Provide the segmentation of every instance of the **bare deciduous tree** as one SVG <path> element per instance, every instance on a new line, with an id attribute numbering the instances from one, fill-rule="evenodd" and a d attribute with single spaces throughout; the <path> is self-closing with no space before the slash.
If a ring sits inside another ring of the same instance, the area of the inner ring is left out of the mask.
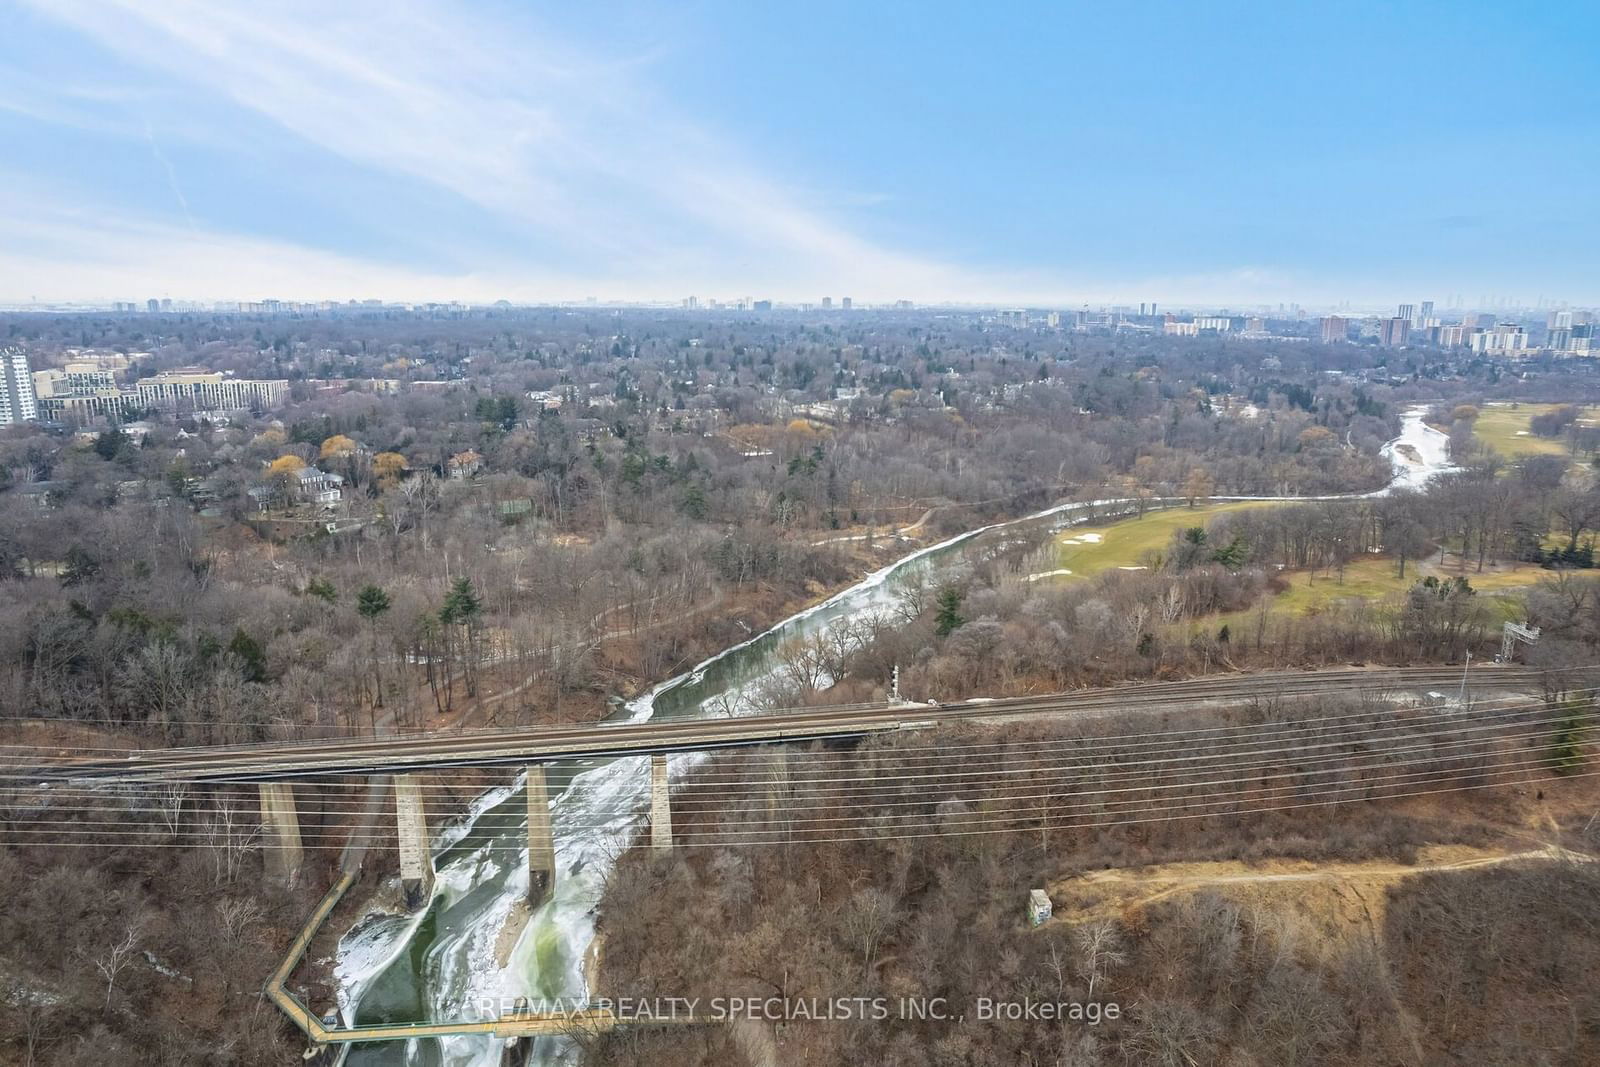
<path id="1" fill-rule="evenodd" d="M 1125 962 L 1127 957 L 1121 932 L 1116 923 L 1109 919 L 1099 919 L 1082 925 L 1074 931 L 1074 939 L 1079 952 L 1079 975 L 1087 984 L 1087 1000 L 1093 1001 L 1097 985 L 1111 970 Z"/>
<path id="2" fill-rule="evenodd" d="M 210 850 L 213 862 L 213 882 L 218 885 L 233 882 L 240 872 L 246 857 L 258 849 L 262 828 L 260 824 L 248 820 L 236 806 L 232 799 L 223 799 L 203 825 L 205 846 Z"/>
<path id="3" fill-rule="evenodd" d="M 260 923 L 266 914 L 259 901 L 248 897 L 235 897 L 218 902 L 215 908 L 220 926 L 225 939 L 230 942 L 238 942 L 250 928 Z"/>
<path id="4" fill-rule="evenodd" d="M 156 788 L 155 805 L 162 823 L 169 837 L 175 837 L 180 827 L 183 809 L 189 795 L 189 786 L 184 783 L 168 783 Z"/>
<path id="5" fill-rule="evenodd" d="M 885 891 L 876 887 L 865 887 L 851 896 L 840 917 L 841 931 L 860 954 L 864 970 L 870 973 L 879 944 L 900 920 L 900 910 L 894 898 Z"/>
<path id="6" fill-rule="evenodd" d="M 142 934 L 141 923 L 136 920 L 129 923 L 121 940 L 114 943 L 93 960 L 94 966 L 106 983 L 105 1007 L 109 1009 L 111 1000 L 118 977 L 133 960 Z"/>

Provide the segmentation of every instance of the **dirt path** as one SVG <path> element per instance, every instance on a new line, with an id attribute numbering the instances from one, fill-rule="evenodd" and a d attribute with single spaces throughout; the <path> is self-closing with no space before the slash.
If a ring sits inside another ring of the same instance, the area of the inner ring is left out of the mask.
<path id="1" fill-rule="evenodd" d="M 830 544 L 865 541 L 871 539 L 891 540 L 908 538 L 916 536 L 922 528 L 939 509 L 947 504 L 927 508 L 916 521 L 905 527 L 876 529 L 861 533 L 836 536 L 810 542 L 812 547 L 818 547 Z"/>
<path id="2" fill-rule="evenodd" d="M 781 1061 L 780 1054 L 770 1023 L 764 1023 L 748 1017 L 739 1017 L 732 1022 L 734 1044 L 744 1053 L 745 1061 L 753 1067 L 779 1067 Z"/>
<path id="3" fill-rule="evenodd" d="M 690 608 L 683 609 L 632 628 L 621 628 L 609 630 L 599 636 L 598 641 L 623 639 L 667 625 L 678 623 L 685 619 L 704 614 L 720 608 L 725 598 L 725 591 L 718 588 L 710 598 Z"/>
<path id="4" fill-rule="evenodd" d="M 913 523 L 900 529 L 897 533 L 901 536 L 908 536 L 920 530 L 931 518 L 939 508 L 936 506 L 929 508 Z"/>
<path id="5" fill-rule="evenodd" d="M 423 706 L 430 733 L 493 725 L 482 720 L 482 713 L 530 688 L 541 676 L 534 674 L 509 687 L 478 698 L 463 698 L 458 706 L 444 715 L 429 714 L 425 700 Z M 710 599 L 691 608 L 642 624 L 635 628 L 617 628 L 562 646 L 563 654 L 578 654 L 591 651 L 607 641 L 622 640 L 665 626 L 679 624 L 685 619 L 716 610 L 722 606 L 726 594 L 719 588 Z M 400 732 L 394 725 L 395 709 L 389 709 L 377 719 L 380 727 L 393 732 Z M 627 604 L 612 608 L 595 616 L 597 620 L 610 613 L 635 606 Z M 493 658 L 486 664 L 493 666 Z"/>
<path id="6" fill-rule="evenodd" d="M 1593 857 L 1551 845 L 1540 848 L 1517 851 L 1477 849 L 1465 846 L 1435 846 L 1421 850 L 1417 864 L 1407 865 L 1381 862 L 1323 863 L 1295 860 L 1275 860 L 1252 866 L 1236 861 L 1167 864 L 1146 868 L 1097 871 L 1051 885 L 1051 898 L 1057 902 L 1055 921 L 1071 923 L 1118 916 L 1179 894 L 1212 888 L 1239 889 L 1306 884 L 1356 891 L 1355 895 L 1370 920 L 1373 903 L 1359 887 L 1382 887 L 1420 874 L 1467 870 L 1519 862 L 1595 862 Z"/>

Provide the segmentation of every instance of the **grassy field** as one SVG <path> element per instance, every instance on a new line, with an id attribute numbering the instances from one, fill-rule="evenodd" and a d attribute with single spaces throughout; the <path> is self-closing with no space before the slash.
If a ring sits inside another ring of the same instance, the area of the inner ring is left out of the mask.
<path id="1" fill-rule="evenodd" d="M 1346 567 L 1342 584 L 1335 575 L 1302 571 L 1283 571 L 1278 575 L 1289 587 L 1275 596 L 1267 595 L 1268 610 L 1274 615 L 1314 616 L 1349 601 L 1364 601 L 1375 606 L 1408 589 L 1429 572 L 1443 578 L 1458 574 L 1452 565 L 1440 570 L 1430 564 L 1421 570 L 1409 565 L 1404 580 L 1397 578 L 1395 562 L 1385 556 L 1353 561 Z M 1496 612 L 1495 621 L 1524 621 L 1526 617 L 1524 594 L 1552 573 L 1531 564 L 1513 564 L 1485 574 L 1474 574 L 1470 566 L 1464 575 L 1482 600 Z M 1256 617 L 1258 606 L 1191 621 L 1193 625 L 1209 630 L 1225 625 L 1242 632 Z"/>
<path id="2" fill-rule="evenodd" d="M 1491 404 L 1482 408 L 1474 427 L 1474 436 L 1492 447 L 1502 455 L 1509 457 L 1532 454 L 1567 455 L 1567 448 L 1564 438 L 1542 438 L 1533 436 L 1528 430 L 1529 419 L 1535 415 L 1549 411 L 1555 404 Z M 1600 419 L 1600 408 L 1586 408 L 1583 419 L 1590 421 Z"/>
<path id="3" fill-rule="evenodd" d="M 1275 610 L 1285 610 L 1300 614 L 1315 614 L 1342 600 L 1365 600 L 1376 602 L 1408 589 L 1427 573 L 1446 578 L 1461 574 L 1480 595 L 1503 597 L 1526 590 L 1553 573 L 1532 564 L 1508 564 L 1482 574 L 1474 573 L 1470 563 L 1465 572 L 1458 571 L 1452 563 L 1440 569 L 1430 563 L 1423 569 L 1408 565 L 1405 579 L 1399 579 L 1393 559 L 1380 557 L 1354 561 L 1346 566 L 1342 584 L 1334 575 L 1312 574 L 1303 571 L 1281 573 L 1290 586 L 1272 601 Z"/>
<path id="4" fill-rule="evenodd" d="M 1248 501 L 1206 505 L 1193 508 L 1176 508 L 1149 512 L 1142 518 L 1123 520 L 1107 526 L 1069 529 L 1056 539 L 1060 548 L 1059 567 L 1071 571 L 1071 578 L 1090 577 L 1113 568 L 1139 566 L 1147 552 L 1165 549 L 1176 530 L 1194 526 L 1204 526 L 1212 518 L 1225 512 L 1267 506 L 1269 502 Z"/>
<path id="5" fill-rule="evenodd" d="M 1520 620 L 1523 616 L 1521 594 L 1552 573 L 1529 563 L 1502 564 L 1479 575 L 1470 563 L 1465 571 L 1458 571 L 1454 556 L 1441 569 L 1436 555 L 1421 566 L 1408 566 L 1405 579 L 1398 578 L 1394 561 L 1384 556 L 1354 560 L 1346 566 L 1342 582 L 1331 572 L 1283 571 L 1279 576 L 1289 587 L 1270 600 L 1271 611 L 1307 615 L 1323 612 L 1341 601 L 1360 600 L 1376 603 L 1408 589 L 1428 573 L 1449 578 L 1461 573 L 1479 594 L 1494 601 L 1504 618 Z M 1149 552 L 1165 550 L 1175 531 L 1205 523 L 1220 513 L 1256 507 L 1272 506 L 1272 502 L 1246 501 L 1153 511 L 1138 519 L 1128 519 L 1097 528 L 1075 528 L 1058 535 L 1059 567 L 1071 573 L 1053 579 L 1068 581 L 1095 576 L 1110 569 L 1139 567 Z M 1213 623 L 1239 623 L 1253 614 L 1253 609 L 1214 618 Z"/>

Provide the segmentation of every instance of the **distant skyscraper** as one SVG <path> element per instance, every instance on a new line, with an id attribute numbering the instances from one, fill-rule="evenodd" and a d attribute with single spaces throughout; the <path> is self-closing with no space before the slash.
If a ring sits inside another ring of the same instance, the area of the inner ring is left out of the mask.
<path id="1" fill-rule="evenodd" d="M 758 311 L 769 311 L 773 308 L 771 300 L 757 300 L 753 302 L 753 310 Z"/>
<path id="2" fill-rule="evenodd" d="M 160 310 L 160 300 L 152 298 L 147 300 L 146 307 L 148 313 L 158 313 Z"/>
<path id="3" fill-rule="evenodd" d="M 1406 345 L 1408 341 L 1411 322 L 1405 315 L 1386 319 L 1381 322 L 1380 340 L 1382 345 L 1388 347 L 1400 347 Z M 1410 305 L 1401 305 L 1401 310 L 1405 311 Z"/>
<path id="4" fill-rule="evenodd" d="M 832 298 L 828 296 L 822 297 L 821 306 L 824 310 L 832 308 Z"/>
<path id="5" fill-rule="evenodd" d="M 24 351 L 19 347 L 0 348 L 0 426 L 37 419 L 37 407 L 31 371 Z"/>
<path id="6" fill-rule="evenodd" d="M 1416 327 L 1426 327 L 1433 317 L 1435 304 L 1432 300 L 1421 301 L 1419 314 L 1415 322 Z"/>
<path id="7" fill-rule="evenodd" d="M 1413 321 L 1415 317 L 1415 306 L 1411 304 L 1399 304 L 1396 318 L 1397 317 L 1405 320 L 1409 323 Z"/>
<path id="8" fill-rule="evenodd" d="M 1321 319 L 1321 339 L 1323 343 L 1331 343 L 1345 341 L 1348 335 L 1348 321 L 1341 316 L 1328 316 Z"/>
<path id="9" fill-rule="evenodd" d="M 842 308 L 845 310 L 851 310 L 853 306 L 853 299 L 847 296 L 842 298 Z"/>

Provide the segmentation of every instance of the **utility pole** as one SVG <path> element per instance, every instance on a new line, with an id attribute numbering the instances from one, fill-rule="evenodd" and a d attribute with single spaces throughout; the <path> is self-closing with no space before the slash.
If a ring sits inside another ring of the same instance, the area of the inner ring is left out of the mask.
<path id="1" fill-rule="evenodd" d="M 1458 696 L 1458 706 L 1464 705 L 1464 696 L 1467 679 L 1467 672 L 1470 665 L 1470 649 L 1466 653 L 1466 658 L 1463 669 L 1463 673 Z"/>

